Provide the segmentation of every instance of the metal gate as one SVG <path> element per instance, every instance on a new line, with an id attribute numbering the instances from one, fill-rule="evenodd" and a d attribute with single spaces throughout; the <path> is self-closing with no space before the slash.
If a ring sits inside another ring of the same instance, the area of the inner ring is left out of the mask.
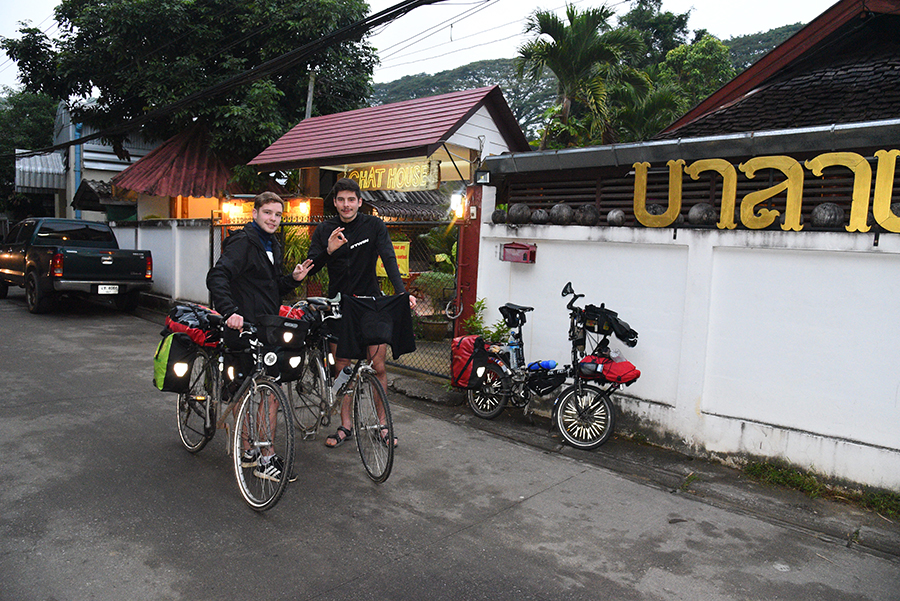
<path id="1" fill-rule="evenodd" d="M 447 378 L 450 378 L 450 344 L 455 324 L 445 313 L 448 303 L 458 298 L 457 263 L 458 224 L 450 221 L 433 222 L 385 221 L 395 246 L 407 289 L 418 298 L 417 306 L 413 312 L 413 324 L 417 348 L 416 352 L 394 359 L 389 352 L 388 365 Z M 291 267 L 307 257 L 312 234 L 320 221 L 283 222 L 278 234 L 284 249 L 284 264 Z M 324 296 L 327 292 L 327 270 L 323 269 L 316 275 L 308 278 L 297 288 L 295 297 L 284 299 L 285 304 L 311 296 Z M 210 234 L 210 250 L 211 264 L 221 255 L 222 242 L 230 231 L 242 228 L 244 223 L 213 223 Z M 383 276 L 378 278 L 385 294 L 393 294 L 393 288 L 387 277 Z"/>

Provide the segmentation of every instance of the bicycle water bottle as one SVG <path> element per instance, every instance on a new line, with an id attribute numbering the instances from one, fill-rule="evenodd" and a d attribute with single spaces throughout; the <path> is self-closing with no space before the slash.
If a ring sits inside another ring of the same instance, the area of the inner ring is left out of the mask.
<path id="1" fill-rule="evenodd" d="M 536 371 L 542 369 L 551 370 L 557 368 L 557 362 L 554 360 L 543 360 L 534 362 L 528 365 L 528 369 L 532 371 Z"/>
<path id="2" fill-rule="evenodd" d="M 334 382 L 332 389 L 335 394 L 337 394 L 342 386 L 348 381 L 353 372 L 352 367 L 348 365 L 341 370 Z"/>
<path id="3" fill-rule="evenodd" d="M 513 335 L 509 337 L 507 348 L 508 346 L 510 366 L 511 369 L 517 369 L 522 362 L 521 353 L 521 349 Z"/>

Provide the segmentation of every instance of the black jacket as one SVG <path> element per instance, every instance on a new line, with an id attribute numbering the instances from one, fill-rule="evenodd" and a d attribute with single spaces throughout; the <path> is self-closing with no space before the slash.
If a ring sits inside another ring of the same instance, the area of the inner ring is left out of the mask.
<path id="1" fill-rule="evenodd" d="M 291 275 L 281 275 L 282 249 L 277 239 L 273 240 L 274 265 L 269 259 L 257 229 L 250 223 L 224 240 L 222 254 L 208 274 L 206 280 L 213 307 L 225 317 L 237 312 L 246 320 L 254 324 L 260 315 L 277 315 L 281 304 L 281 298 L 298 285 Z"/>
<path id="2" fill-rule="evenodd" d="M 397 294 L 405 292 L 405 288 L 386 226 L 382 220 L 374 216 L 358 213 L 355 219 L 349 223 L 343 223 L 339 217 L 332 217 L 318 225 L 312 236 L 308 257 L 315 262 L 310 274 L 314 274 L 327 264 L 329 279 L 328 296 L 334 298 L 339 292 L 343 295 L 380 296 L 381 292 L 376 275 L 377 258 L 381 257 L 386 272 Z M 338 227 L 343 227 L 347 242 L 330 256 L 327 252 L 328 237 Z"/>

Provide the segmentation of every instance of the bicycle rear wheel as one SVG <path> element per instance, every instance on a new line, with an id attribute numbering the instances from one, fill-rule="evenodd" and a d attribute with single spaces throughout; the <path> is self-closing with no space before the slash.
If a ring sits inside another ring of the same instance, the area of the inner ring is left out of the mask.
<path id="1" fill-rule="evenodd" d="M 394 431 L 388 402 L 382 385 L 374 374 L 361 371 L 353 396 L 353 418 L 357 448 L 366 471 L 372 480 L 379 483 L 387 480 L 392 469 L 394 453 Z"/>
<path id="2" fill-rule="evenodd" d="M 256 511 L 268 510 L 278 502 L 283 494 L 292 472 L 294 455 L 294 426 L 291 407 L 279 385 L 268 378 L 258 378 L 241 400 L 236 416 L 233 440 L 233 465 L 238 487 L 244 500 Z M 245 455 L 249 450 L 251 457 Z"/>
<path id="3" fill-rule="evenodd" d="M 189 380 L 190 384 L 187 392 L 179 394 L 177 400 L 177 408 L 178 430 L 182 444 L 190 453 L 196 453 L 203 449 L 215 433 L 216 424 L 215 405 L 212 398 L 216 380 L 215 366 L 206 351 L 200 350 L 193 362 Z M 208 410 L 211 414 L 208 428 L 206 418 Z"/>
<path id="4" fill-rule="evenodd" d="M 572 446 L 584 450 L 596 449 L 607 441 L 613 432 L 615 424 L 615 412 L 608 393 L 594 386 L 583 385 L 579 388 L 573 385 L 561 393 L 555 417 L 555 421 L 565 441 Z"/>
<path id="5" fill-rule="evenodd" d="M 304 357 L 304 364 L 301 379 L 288 385 L 293 415 L 296 426 L 301 432 L 304 437 L 314 434 L 319 426 L 319 421 L 322 417 L 323 411 L 327 411 L 328 395 L 326 374 L 322 356 L 318 350 L 308 349 Z"/>

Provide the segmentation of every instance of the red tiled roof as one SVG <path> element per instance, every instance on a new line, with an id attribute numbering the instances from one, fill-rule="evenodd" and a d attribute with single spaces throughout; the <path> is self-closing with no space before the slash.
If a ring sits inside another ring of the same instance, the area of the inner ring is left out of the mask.
<path id="1" fill-rule="evenodd" d="M 530 150 L 526 139 L 508 106 L 498 86 L 468 90 L 307 119 L 299 123 L 249 163 L 263 170 L 275 170 L 305 167 L 381 161 L 418 156 L 430 156 L 446 141 L 483 105 L 487 108 L 512 152 Z"/>
<path id="2" fill-rule="evenodd" d="M 162 144 L 113 178 L 111 183 L 117 188 L 156 196 L 173 197 L 177 196 L 218 197 L 225 194 L 232 173 L 214 152 L 209 149 L 209 134 L 205 127 L 199 124 L 194 124 Z"/>

